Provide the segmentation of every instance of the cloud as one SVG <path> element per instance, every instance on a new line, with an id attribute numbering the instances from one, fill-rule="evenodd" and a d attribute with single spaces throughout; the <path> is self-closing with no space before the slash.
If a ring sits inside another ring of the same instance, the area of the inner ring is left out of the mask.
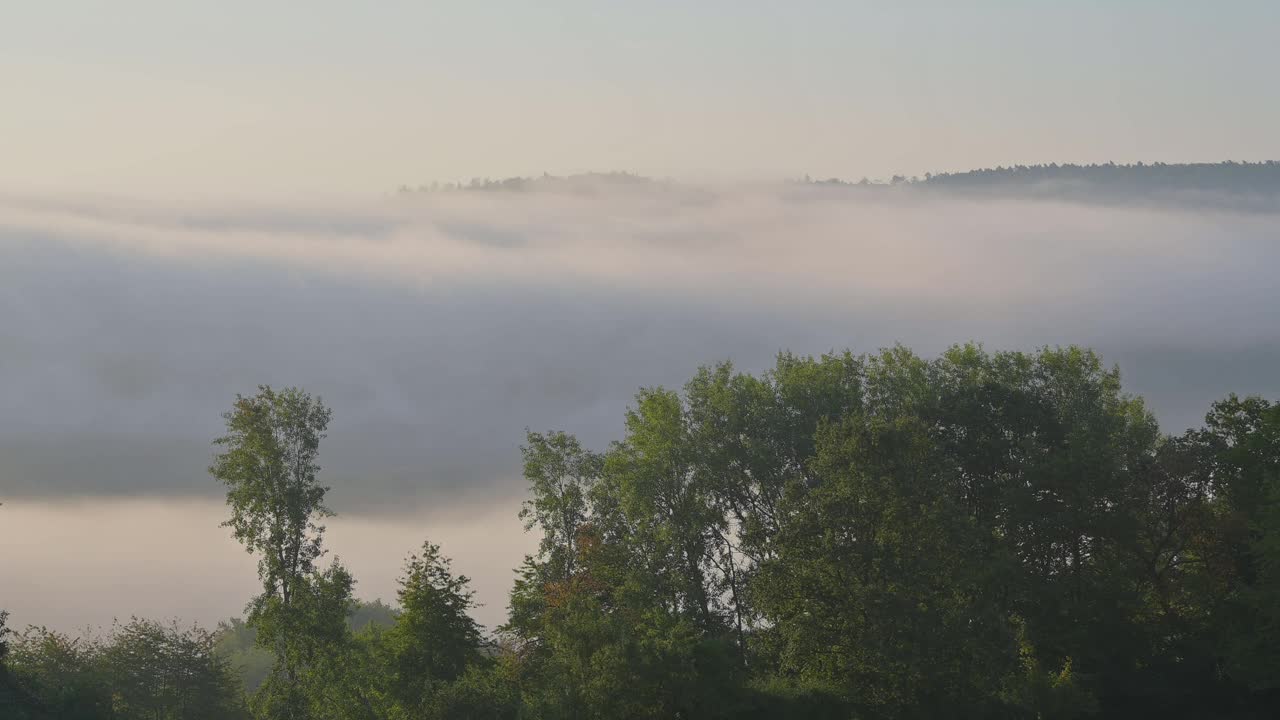
<path id="1" fill-rule="evenodd" d="M 321 459 L 339 512 L 381 515 L 521 495 L 517 452 L 524 427 L 568 429 L 596 446 L 619 436 L 623 408 L 640 385 L 679 385 L 701 364 L 730 358 L 749 371 L 764 369 L 780 348 L 809 354 L 847 347 L 866 352 L 899 341 L 927 353 L 974 338 L 998 349 L 1073 342 L 1093 345 L 1123 366 L 1129 388 L 1144 393 L 1169 429 L 1194 425 L 1212 400 L 1230 391 L 1280 394 L 1280 319 L 1277 315 L 1280 213 L 1089 204 L 810 187 L 636 185 L 589 192 L 438 193 L 367 201 L 160 204 L 120 199 L 0 196 L 0 494 L 13 498 L 218 496 L 221 490 L 205 473 L 224 408 L 260 383 L 301 385 L 323 396 L 336 413 Z"/>
<path id="2" fill-rule="evenodd" d="M 597 448 L 622 433 L 622 411 L 640 385 L 681 385 L 698 365 L 729 358 L 746 370 L 764 370 L 780 348 L 809 354 L 847 347 L 866 352 L 899 341 L 927 354 L 972 338 L 998 349 L 1076 342 L 1095 346 L 1125 371 L 1127 388 L 1144 394 L 1169 430 L 1197 424 L 1210 401 L 1232 391 L 1280 396 L 1280 346 L 1278 213 L 1231 211 L 1230 203 L 1159 207 L 839 188 L 638 186 L 581 192 L 448 193 L 371 201 L 159 203 L 106 198 L 0 196 L 0 501 L 0 547 L 23 549 L 0 554 L 0 601 L 18 624 L 45 623 L 68 630 L 133 614 L 212 622 L 238 612 L 254 590 L 253 563 L 218 524 L 225 516 L 220 488 L 205 472 L 225 408 L 260 383 L 301 385 L 325 397 L 335 416 L 320 456 L 335 510 L 328 545 L 355 571 L 361 597 L 392 597 L 401 559 L 430 536 L 477 582 L 483 623 L 500 623 L 513 568 L 533 545 L 514 515 L 525 492 L 518 470 L 523 428 L 564 428 Z"/>

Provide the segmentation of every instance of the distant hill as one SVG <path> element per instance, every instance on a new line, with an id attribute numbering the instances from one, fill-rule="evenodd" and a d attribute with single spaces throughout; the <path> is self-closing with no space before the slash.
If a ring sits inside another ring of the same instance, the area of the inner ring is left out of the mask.
<path id="1" fill-rule="evenodd" d="M 660 185 L 665 182 L 627 172 L 591 172 L 561 176 L 546 174 L 534 177 L 524 177 L 518 176 L 500 179 L 473 178 L 466 182 L 435 182 L 414 187 L 406 185 L 400 188 L 399 193 L 466 191 L 521 191 L 552 190 L 574 192 L 591 192 L 612 187 L 628 187 Z"/>
<path id="2" fill-rule="evenodd" d="M 1263 162 L 1094 164 L 1071 164 L 1021 165 L 912 176 L 894 176 L 886 180 L 865 178 L 856 181 L 839 178 L 816 179 L 806 176 L 796 182 L 801 185 L 818 186 L 862 192 L 931 192 L 970 197 L 1039 199 L 1098 204 L 1125 204 L 1202 207 L 1273 212 L 1280 212 L 1280 160 Z M 501 179 L 475 178 L 465 182 L 431 183 L 414 187 L 402 186 L 399 191 L 402 195 L 449 192 L 552 192 L 587 195 L 639 189 L 697 191 L 697 187 L 625 172 L 594 172 L 562 176 L 512 177 Z"/>
<path id="3" fill-rule="evenodd" d="M 896 176 L 886 182 L 865 179 L 855 182 L 834 178 L 823 180 L 804 179 L 806 184 L 855 188 L 906 187 L 971 196 L 1035 198 L 1097 203 L 1176 204 L 1196 206 L 1226 206 L 1235 209 L 1280 210 L 1280 161 L 1227 162 L 1217 163 L 1168 164 L 1162 163 L 1121 165 L 1113 163 L 1082 165 L 1070 164 L 1022 165 L 911 177 Z"/>

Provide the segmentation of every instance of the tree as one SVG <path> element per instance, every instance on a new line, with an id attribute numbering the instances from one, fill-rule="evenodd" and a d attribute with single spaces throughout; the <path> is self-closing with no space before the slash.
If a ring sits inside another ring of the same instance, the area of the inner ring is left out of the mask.
<path id="1" fill-rule="evenodd" d="M 426 715 L 444 688 L 462 678 L 468 669 L 484 664 L 480 627 L 469 614 L 476 606 L 468 577 L 452 573 L 450 560 L 441 554 L 439 546 L 424 541 L 420 554 L 412 554 L 406 561 L 398 595 L 401 610 L 394 625 L 382 633 L 380 647 L 388 692 L 398 713 L 405 717 L 421 717 Z"/>
<path id="2" fill-rule="evenodd" d="M 544 529 L 542 552 L 526 560 L 511 596 L 511 619 L 526 706 L 536 717 L 713 716 L 720 714 L 1031 717 L 1124 716 L 1155 707 L 1168 716 L 1204 714 L 1225 706 L 1264 707 L 1274 679 L 1279 498 L 1274 490 L 1280 434 L 1269 429 L 1270 406 L 1254 400 L 1220 408 L 1205 431 L 1164 438 L 1140 399 L 1123 393 L 1119 373 L 1091 351 L 1075 347 L 996 353 L 966 344 L 928 361 L 900 347 L 869 356 L 779 357 L 775 368 L 759 377 L 736 373 L 727 364 L 701 369 L 681 393 L 644 389 L 627 415 L 626 436 L 601 454 L 586 483 L 545 482 L 568 456 L 589 456 L 568 436 L 540 456 L 529 482 L 540 508 L 572 508 L 572 514 L 541 513 L 529 526 Z M 724 664 L 725 650 L 736 648 L 738 663 Z"/>
<path id="3" fill-rule="evenodd" d="M 574 574 L 579 530 L 588 518 L 588 496 L 601 471 L 602 458 L 597 454 L 584 450 L 576 438 L 563 432 L 526 433 L 526 443 L 521 449 L 524 462 L 523 471 L 532 497 L 523 504 L 520 514 L 527 530 L 537 527 L 543 531 L 539 546 L 539 556 L 549 578 L 566 580 Z"/>
<path id="4" fill-rule="evenodd" d="M 1164 436 L 1140 399 L 1123 393 L 1119 372 L 1089 350 L 1074 347 L 994 353 L 966 344 L 927 360 L 900 346 L 871 355 L 779 356 L 773 369 L 753 377 L 724 364 L 700 369 L 682 390 L 643 389 L 625 415 L 625 436 L 596 453 L 565 432 L 528 433 L 522 456 L 531 496 L 519 516 L 541 542 L 517 572 L 508 621 L 491 644 L 471 615 L 476 606 L 469 582 L 430 541 L 406 560 L 395 607 L 354 601 L 354 578 L 337 560 L 322 568 L 326 488 L 318 484 L 318 448 L 330 417 L 324 404 L 296 388 L 237 398 L 210 472 L 226 485 L 232 532 L 257 559 L 262 590 L 248 605 L 248 621 L 221 625 L 216 633 L 135 619 L 103 635 L 75 638 L 35 627 L 14 636 L 0 611 L 0 718 L 20 720 L 204 720 L 245 714 L 230 658 L 266 660 L 251 706 L 259 717 L 316 720 L 703 718 L 995 717 L 1020 720 L 1090 717 L 1272 717 L 1280 698 L 1280 403 L 1232 396 L 1212 406 L 1202 429 Z"/>
<path id="5" fill-rule="evenodd" d="M 198 627 L 183 628 L 135 618 L 125 625 L 116 625 L 105 635 L 89 634 L 76 638 L 42 628 L 29 628 L 18 636 L 14 645 L 12 675 L 0 669 L 0 718 L 20 720 L 50 717 L 87 720 L 239 720 L 247 717 L 242 690 L 228 661 L 215 652 L 213 635 Z"/>
<path id="6" fill-rule="evenodd" d="M 249 624 L 258 630 L 258 643 L 274 653 L 274 665 L 255 702 L 268 717 L 301 718 L 308 716 L 303 677 L 323 655 L 316 643 L 342 640 L 348 632 L 344 621 L 351 598 L 352 577 L 336 563 L 325 572 L 317 572 L 316 562 L 323 554 L 321 520 L 333 514 L 323 503 L 327 488 L 317 482 L 319 447 L 332 413 L 320 400 L 294 387 L 278 391 L 263 385 L 254 397 L 237 396 L 232 410 L 224 415 L 228 432 L 214 442 L 223 450 L 216 455 L 209 472 L 226 485 L 231 517 L 226 523 L 248 552 L 258 555 L 262 593 L 250 603 Z"/>
<path id="7" fill-rule="evenodd" d="M 927 362 L 898 348 L 863 362 L 863 400 L 841 419 L 833 418 L 817 429 L 812 483 L 791 483 L 779 511 L 783 518 L 776 541 L 777 554 L 764 562 L 752 590 L 769 625 L 764 640 L 782 675 L 837 688 L 854 706 L 889 716 L 988 714 L 996 682 L 1012 669 L 1012 635 L 993 595 L 985 593 L 990 565 L 999 565 L 999 557 L 981 552 L 983 535 L 953 490 L 953 473 L 935 440 L 937 399 Z"/>
<path id="8" fill-rule="evenodd" d="M 353 597 L 354 579 L 336 558 L 327 569 L 303 576 L 294 605 L 287 613 L 274 599 L 267 598 L 274 607 L 264 608 L 251 606 L 250 621 L 257 627 L 259 642 L 268 647 L 283 647 L 287 654 L 285 665 L 296 669 L 296 681 L 291 683 L 282 673 L 271 673 L 253 700 L 258 714 L 271 718 L 292 717 L 340 720 L 357 720 L 368 717 L 368 700 L 361 686 L 352 682 L 350 676 L 358 670 L 354 663 L 358 655 L 348 621 L 355 604 Z"/>
<path id="9" fill-rule="evenodd" d="M 239 674 L 245 691 L 252 693 L 260 687 L 270 673 L 273 662 L 273 654 L 258 646 L 257 629 L 248 625 L 240 618 L 232 618 L 219 623 L 214 635 L 217 653 L 228 660 Z M 365 602 L 357 600 L 353 602 L 351 610 L 347 618 L 347 623 L 352 632 L 358 635 L 372 627 L 386 628 L 393 625 L 399 612 L 380 600 Z"/>
<path id="10" fill-rule="evenodd" d="M 1214 405 L 1206 418 L 1205 439 L 1215 452 L 1213 469 L 1215 526 L 1214 545 L 1205 549 L 1215 583 L 1214 595 L 1223 599 L 1218 633 L 1228 672 L 1235 679 L 1274 698 L 1280 698 L 1280 403 L 1274 404 L 1257 397 L 1239 398 L 1233 395 Z"/>
<path id="11" fill-rule="evenodd" d="M 59 720 L 114 720 L 111 689 L 99 660 L 101 645 L 95 637 L 74 638 L 45 628 L 31 627 L 18 634 L 10 653 L 11 670 L 28 702 L 24 704 Z M 33 717 L 42 717 L 38 712 L 30 712 Z"/>
<path id="12" fill-rule="evenodd" d="M 697 475 L 683 405 L 677 394 L 652 389 L 637 395 L 637 408 L 628 414 L 626 438 L 600 457 L 582 451 L 575 440 L 565 435 L 532 436 L 525 469 L 533 495 L 528 528 L 540 527 L 544 533 L 539 555 L 526 561 L 511 597 L 511 620 L 504 629 L 521 641 L 526 699 L 535 714 L 544 717 L 716 717 L 730 711 L 725 688 L 733 683 L 733 668 L 740 665 L 728 636 L 717 572 L 713 569 L 713 528 L 722 526 L 708 489 Z M 561 468 L 584 468 L 568 473 Z"/>
<path id="13" fill-rule="evenodd" d="M 247 716 L 240 684 L 228 660 L 215 653 L 214 635 L 198 627 L 182 628 L 134 617 L 129 623 L 115 628 L 109 641 L 102 648 L 98 659 L 111 691 L 114 709 L 118 717 L 141 720 L 232 720 Z"/>
<path id="14" fill-rule="evenodd" d="M 7 626 L 8 612 L 0 609 L 0 717 L 16 720 L 30 720 L 47 717 L 40 708 L 37 700 L 28 693 L 8 667 L 7 660 L 10 650 L 9 638 L 14 633 Z"/>
<path id="15" fill-rule="evenodd" d="M 7 610 L 0 610 L 0 670 L 4 665 L 4 660 L 8 653 L 8 637 L 12 632 L 7 626 L 7 621 L 9 614 Z"/>
<path id="16" fill-rule="evenodd" d="M 657 389 L 638 392 L 635 408 L 626 414 L 626 438 L 609 450 L 605 465 L 606 480 L 598 487 L 598 528 L 606 545 L 626 553 L 616 569 L 629 576 L 634 588 L 648 586 L 649 602 L 689 619 L 698 627 L 711 633 L 724 628 L 724 618 L 719 611 L 717 580 L 711 567 L 712 539 L 717 531 L 722 531 L 722 515 L 715 509 L 709 489 L 695 471 L 695 457 L 682 398 L 675 392 Z"/>

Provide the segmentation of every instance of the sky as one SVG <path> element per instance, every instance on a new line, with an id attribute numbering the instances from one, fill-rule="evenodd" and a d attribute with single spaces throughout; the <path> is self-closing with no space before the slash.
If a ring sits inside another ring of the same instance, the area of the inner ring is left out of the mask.
<path id="1" fill-rule="evenodd" d="M 371 193 L 422 182 L 613 169 L 680 178 L 886 177 L 1014 163 L 1255 160 L 1280 156 L 1280 95 L 1270 91 L 1280 52 L 1272 34 L 1280 22 L 1280 5 L 1262 1 L 1133 0 L 910 2 L 704 0 L 643 2 L 571 1 L 190 2 L 182 0 L 0 0 L 0 158 L 0 187 L 138 191 L 152 194 Z"/>
<path id="2" fill-rule="evenodd" d="M 519 446 L 526 428 L 568 430 L 596 449 L 621 436 L 626 405 L 641 386 L 679 387 L 700 365 L 728 359 L 747 372 L 767 369 L 777 352 L 873 351 L 900 342 L 928 355 L 973 339 L 994 350 L 1077 343 L 1096 347 L 1172 433 L 1198 424 L 1209 404 L 1232 391 L 1280 397 L 1279 207 L 1200 198 L 1194 205 L 931 194 L 904 187 L 872 192 L 781 183 L 804 174 L 858 178 L 1034 162 L 1255 160 L 1280 157 L 1280 95 L 1268 91 L 1280 53 L 1269 35 L 1280 15 L 1274 3 L 834 3 L 360 3 L 0 2 L 0 595 L 14 622 L 72 629 L 136 615 L 211 623 L 240 612 L 255 589 L 254 564 L 224 529 L 223 489 L 206 473 L 224 410 L 259 384 L 299 385 L 321 396 L 335 413 L 320 459 L 334 510 L 327 546 L 354 570 L 360 597 L 391 599 L 402 559 L 430 538 L 476 583 L 484 624 L 500 623 L 513 569 L 537 542 L 520 527 Z M 614 169 L 673 179 L 672 183 L 499 193 L 393 194 L 401 184 Z"/>

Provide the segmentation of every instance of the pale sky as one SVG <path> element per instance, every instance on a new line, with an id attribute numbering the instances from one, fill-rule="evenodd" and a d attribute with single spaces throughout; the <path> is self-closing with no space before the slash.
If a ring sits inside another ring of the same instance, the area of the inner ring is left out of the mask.
<path id="1" fill-rule="evenodd" d="M 1280 156 L 1280 100 L 1273 71 L 1280 66 L 1280 3 L 1143 1 L 993 2 L 683 1 L 402 2 L 107 0 L 0 0 L 0 188 L 145 193 L 304 191 L 379 193 L 409 182 L 616 169 L 683 178 L 861 177 L 1037 162 L 1258 160 Z"/>

